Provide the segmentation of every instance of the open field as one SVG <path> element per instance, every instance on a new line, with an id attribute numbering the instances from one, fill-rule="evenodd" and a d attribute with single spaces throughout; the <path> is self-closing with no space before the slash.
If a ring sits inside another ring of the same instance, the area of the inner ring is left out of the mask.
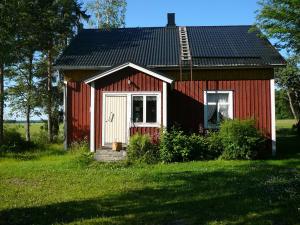
<path id="1" fill-rule="evenodd" d="M 25 137 L 25 124 L 23 123 L 4 123 L 4 127 L 9 128 L 13 128 L 15 129 Z M 43 126 L 45 125 L 42 123 L 32 123 L 31 126 L 31 134 L 33 137 L 39 133 L 41 129 L 42 125 Z"/>
<path id="2" fill-rule="evenodd" d="M 109 164 L 98 163 L 86 164 L 79 153 L 67 153 L 62 150 L 62 145 L 52 145 L 44 152 L 25 153 L 17 157 L 8 155 L 0 159 L 0 224 L 99 224 L 213 224 L 284 224 L 300 224 L 300 137 L 289 129 L 292 121 L 278 121 L 278 157 L 272 160 L 248 161 L 213 161 L 148 165 L 126 165 L 125 163 Z"/>

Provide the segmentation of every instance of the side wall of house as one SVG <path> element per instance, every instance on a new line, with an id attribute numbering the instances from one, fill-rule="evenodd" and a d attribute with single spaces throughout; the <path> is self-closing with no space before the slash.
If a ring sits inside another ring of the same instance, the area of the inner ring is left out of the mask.
<path id="1" fill-rule="evenodd" d="M 90 130 L 90 95 L 91 91 L 90 90 L 90 86 L 82 82 L 78 81 L 68 81 L 67 84 L 67 141 L 68 145 L 76 141 L 80 141 L 85 139 L 89 142 Z"/>
<path id="2" fill-rule="evenodd" d="M 131 68 L 128 68 L 96 81 L 95 86 L 95 136 L 96 148 L 100 148 L 102 143 L 102 107 L 103 101 L 102 96 L 103 92 L 133 92 L 152 91 L 161 92 L 161 106 L 163 105 L 162 101 L 163 101 L 162 97 L 163 83 L 162 81 L 158 79 Z M 159 131 L 159 128 L 155 127 L 130 127 L 130 136 L 138 132 L 142 134 L 147 133 L 155 137 Z M 131 84 L 127 83 L 130 79 Z M 162 115 L 161 118 L 162 121 Z"/>

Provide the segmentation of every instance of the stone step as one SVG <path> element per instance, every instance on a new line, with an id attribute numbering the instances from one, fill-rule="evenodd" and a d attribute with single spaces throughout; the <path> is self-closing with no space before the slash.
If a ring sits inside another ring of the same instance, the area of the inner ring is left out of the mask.
<path id="1" fill-rule="evenodd" d="M 114 161 L 125 160 L 126 158 L 126 151 L 123 150 L 119 151 L 114 151 L 110 149 L 104 149 L 102 150 L 97 150 L 95 154 L 95 159 L 99 161 L 104 161 L 109 162 Z"/>

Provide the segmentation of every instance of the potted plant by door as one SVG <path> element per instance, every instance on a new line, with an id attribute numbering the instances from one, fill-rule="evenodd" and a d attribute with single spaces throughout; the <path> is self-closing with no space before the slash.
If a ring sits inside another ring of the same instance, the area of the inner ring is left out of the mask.
<path id="1" fill-rule="evenodd" d="M 120 151 L 122 148 L 122 143 L 117 141 L 114 141 L 112 144 L 112 150 L 116 151 Z"/>

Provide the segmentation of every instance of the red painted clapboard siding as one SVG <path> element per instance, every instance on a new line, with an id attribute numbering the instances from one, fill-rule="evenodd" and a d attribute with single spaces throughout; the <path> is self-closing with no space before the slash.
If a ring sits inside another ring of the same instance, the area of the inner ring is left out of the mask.
<path id="1" fill-rule="evenodd" d="M 218 81 L 176 81 L 173 90 L 169 93 L 168 106 L 169 107 L 168 114 L 168 120 L 170 125 L 175 124 L 180 124 L 185 130 L 197 131 L 204 123 L 203 115 L 204 111 L 203 102 L 204 104 L 204 90 L 233 90 L 233 110 L 234 118 L 242 118 L 240 119 L 253 118 L 257 120 L 257 127 L 261 130 L 266 137 L 270 138 L 271 134 L 271 109 L 270 86 L 270 80 L 228 80 L 224 81 L 220 80 Z"/>
<path id="2" fill-rule="evenodd" d="M 90 106 L 90 86 L 82 82 L 70 81 L 67 84 L 67 119 L 68 145 L 75 141 L 79 141 L 85 138 L 89 141 L 90 129 L 90 114 L 89 110 Z"/>
<path id="3" fill-rule="evenodd" d="M 160 132 L 160 128 L 154 127 L 131 127 L 130 130 L 130 136 L 131 136 L 137 133 L 142 134 L 149 134 L 154 142 L 158 141 L 159 139 Z"/>
<path id="4" fill-rule="evenodd" d="M 162 91 L 163 82 L 158 79 L 131 68 L 128 68 L 117 72 L 105 78 L 99 79 L 101 80 L 96 81 L 95 90 L 95 123 L 95 130 L 96 148 L 101 147 L 102 143 L 102 95 L 103 91 L 107 92 L 112 91 L 112 92 L 121 91 L 119 92 L 126 91 L 158 91 L 162 92 Z M 131 129 L 130 132 L 131 135 L 135 133 L 135 132 L 139 132 L 143 134 L 147 133 L 151 135 L 156 134 L 156 128 L 148 128 Z M 128 79 L 133 83 L 130 85 L 128 85 Z M 163 104 L 163 99 L 161 99 L 161 104 Z M 161 92 L 161 98 L 162 94 Z"/>

